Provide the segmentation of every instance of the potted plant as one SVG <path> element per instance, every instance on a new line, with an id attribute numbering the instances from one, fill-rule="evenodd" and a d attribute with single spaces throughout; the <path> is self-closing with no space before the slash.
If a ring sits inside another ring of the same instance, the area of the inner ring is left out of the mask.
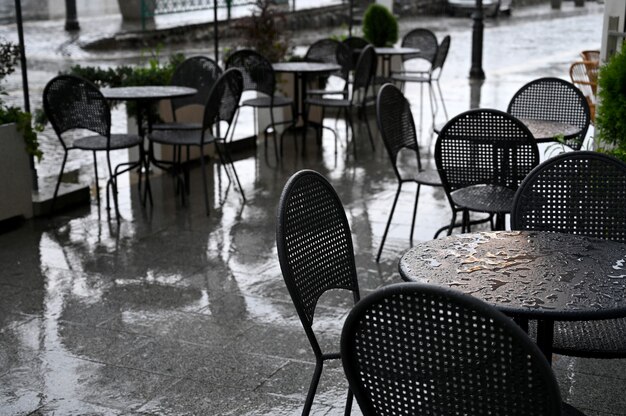
<path id="1" fill-rule="evenodd" d="M 606 64 L 600 67 L 598 77 L 598 93 L 599 97 L 595 123 L 597 143 L 600 151 L 611 154 L 620 159 L 626 161 L 626 48 L 622 48 L 622 50 L 611 57 Z"/>
<path id="2" fill-rule="evenodd" d="M 0 175 L 1 179 L 0 184 L 0 221 L 19 216 L 29 218 L 33 216 L 31 156 L 41 159 L 42 155 L 38 142 L 36 133 L 31 125 L 31 114 L 23 111 L 18 107 L 6 105 L 1 96 L 7 94 L 1 83 L 6 76 L 14 72 L 19 58 L 19 48 L 14 44 L 5 40 L 0 40 Z"/>
<path id="3" fill-rule="evenodd" d="M 373 3 L 366 9 L 363 19 L 363 33 L 366 40 L 376 47 L 380 47 L 393 46 L 398 40 L 398 24 L 397 20 L 387 8 L 381 4 Z"/>

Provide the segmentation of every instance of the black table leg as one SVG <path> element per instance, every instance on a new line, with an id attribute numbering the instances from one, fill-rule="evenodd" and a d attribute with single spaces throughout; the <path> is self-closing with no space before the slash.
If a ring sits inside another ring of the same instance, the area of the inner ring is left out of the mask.
<path id="1" fill-rule="evenodd" d="M 537 343 L 540 349 L 544 354 L 550 366 L 552 362 L 552 354 L 553 336 L 554 322 L 551 320 L 538 320 L 537 325 Z"/>

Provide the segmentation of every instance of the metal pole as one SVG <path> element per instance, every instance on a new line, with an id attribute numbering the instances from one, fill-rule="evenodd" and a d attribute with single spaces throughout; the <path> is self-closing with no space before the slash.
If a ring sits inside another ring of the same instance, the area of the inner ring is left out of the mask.
<path id="1" fill-rule="evenodd" d="M 353 23 L 353 1 L 355 0 L 350 0 L 349 3 L 349 37 L 353 36 L 352 35 Z"/>
<path id="2" fill-rule="evenodd" d="M 20 63 L 22 75 L 23 92 L 24 100 L 24 110 L 30 114 L 30 107 L 29 94 L 27 70 L 27 64 L 24 44 L 22 12 L 21 11 L 21 0 L 15 0 L 15 6 L 18 35 L 20 54 Z M 30 165 L 32 173 L 33 189 L 37 191 L 38 187 L 37 171 L 35 167 L 34 158 L 31 154 L 30 161 Z"/>
<path id="3" fill-rule="evenodd" d="M 214 40 L 215 60 L 216 64 L 219 64 L 219 50 L 218 29 L 218 5 L 217 1 L 219 0 L 214 0 L 214 20 L 213 24 L 214 30 L 213 36 L 214 34 Z"/>
<path id="4" fill-rule="evenodd" d="M 483 32 L 484 31 L 483 14 L 483 5 L 482 0 L 476 0 L 476 9 L 472 16 L 473 18 L 472 56 L 472 63 L 469 75 L 471 79 L 476 79 L 481 80 L 485 79 L 485 74 L 482 67 Z"/>
<path id="5" fill-rule="evenodd" d="M 66 14 L 65 31 L 72 31 L 79 30 L 80 28 L 77 16 L 76 0 L 65 0 L 66 10 Z"/>

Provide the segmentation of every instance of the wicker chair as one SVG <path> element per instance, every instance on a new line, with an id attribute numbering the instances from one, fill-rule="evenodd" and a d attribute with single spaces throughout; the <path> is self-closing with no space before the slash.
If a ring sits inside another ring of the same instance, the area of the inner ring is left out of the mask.
<path id="1" fill-rule="evenodd" d="M 237 68 L 242 72 L 244 79 L 244 91 L 255 91 L 261 95 L 254 98 L 244 100 L 240 106 L 249 106 L 255 108 L 265 108 L 269 109 L 271 123 L 263 129 L 265 138 L 265 146 L 267 146 L 267 138 L 268 130 L 271 128 L 276 141 L 276 132 L 275 127 L 277 123 L 274 119 L 274 109 L 278 107 L 291 107 L 292 120 L 287 122 L 295 125 L 296 109 L 293 99 L 276 94 L 276 77 L 271 62 L 265 57 L 257 52 L 252 50 L 245 49 L 234 52 L 227 60 L 225 65 L 227 69 L 232 68 Z M 234 134 L 234 128 L 232 134 Z"/>
<path id="2" fill-rule="evenodd" d="M 590 111 L 590 119 L 591 123 L 595 123 L 595 110 L 597 98 L 597 86 L 599 66 L 598 61 L 581 61 L 575 62 L 570 66 L 570 76 L 572 83 L 578 87 L 586 98 Z"/>
<path id="3" fill-rule="evenodd" d="M 456 225 L 456 216 L 459 211 L 463 212 L 462 232 L 469 231 L 470 226 L 469 215 L 470 211 L 496 215 L 496 229 L 504 229 L 504 216 L 511 211 L 514 193 L 524 178 L 539 163 L 539 153 L 536 142 L 526 126 L 514 117 L 501 111 L 489 109 L 469 110 L 455 117 L 444 126 L 438 136 L 435 147 L 435 159 L 445 192 L 452 208 L 452 221 L 447 228 L 449 236 Z"/>
<path id="4" fill-rule="evenodd" d="M 304 113 L 305 121 L 305 126 L 308 122 L 308 112 L 311 106 L 327 107 L 339 110 L 344 110 L 346 121 L 349 126 L 352 133 L 353 151 L 356 159 L 356 143 L 352 118 L 352 111 L 356 108 L 360 116 L 364 118 L 370 142 L 373 150 L 375 147 L 374 142 L 369 123 L 365 113 L 369 89 L 376 67 L 377 59 L 373 46 L 366 46 L 361 53 L 355 70 L 354 81 L 352 87 L 350 96 L 346 98 L 318 97 L 308 97 L 305 101 L 305 109 Z"/>
<path id="5" fill-rule="evenodd" d="M 385 287 L 374 292 L 363 299 L 353 308 L 344 325 L 341 340 L 341 353 L 344 372 L 364 416 L 421 415 L 483 415 L 538 416 L 581 415 L 576 409 L 561 402 L 558 384 L 547 361 L 539 349 L 513 321 L 491 306 L 476 298 L 446 288 L 416 283 L 402 283 Z"/>
<path id="6" fill-rule="evenodd" d="M 112 192 L 117 221 L 120 217 L 117 196 L 117 178 L 120 174 L 139 167 L 144 163 L 143 138 L 138 135 L 130 134 L 111 134 L 111 116 L 109 104 L 97 86 L 86 80 L 75 76 L 63 75 L 54 78 L 48 82 L 43 93 L 43 107 L 48 118 L 63 147 L 64 154 L 49 213 L 53 213 L 69 151 L 76 149 L 93 152 L 94 167 L 98 208 L 100 207 L 100 195 L 96 152 L 106 152 L 107 164 L 109 177 L 106 188 L 106 207 L 109 212 L 109 188 Z M 128 149 L 138 147 L 139 153 L 139 161 L 119 164 L 114 167 L 111 162 L 110 150 Z M 67 133 L 80 130 L 85 130 L 97 134 L 75 139 L 70 145 L 66 140 Z M 139 182 L 141 185 L 141 169 L 139 169 L 140 178 Z M 150 189 L 146 183 L 146 189 Z"/>
<path id="7" fill-rule="evenodd" d="M 583 235 L 626 243 L 626 163 L 604 154 L 588 151 L 564 153 L 548 160 L 532 171 L 519 187 L 515 196 L 511 218 L 511 228 L 517 230 L 551 231 Z M 610 320 L 583 322 L 579 321 L 555 322 L 553 348 L 556 353 L 575 356 L 605 358 L 626 358 L 626 319 L 614 319 Z"/>
<path id="8" fill-rule="evenodd" d="M 379 91 L 376 103 L 376 110 L 378 127 L 392 164 L 396 176 L 398 180 L 398 186 L 376 259 L 379 262 L 390 225 L 403 184 L 409 182 L 415 182 L 417 186 L 410 237 L 410 241 L 412 246 L 419 194 L 421 185 L 442 187 L 440 176 L 436 170 L 423 170 L 417 140 L 415 126 L 409 102 L 398 88 L 391 84 L 385 84 Z M 400 153 L 405 150 L 409 151 L 414 154 L 417 162 L 417 170 L 405 171 L 398 159 Z"/>
<path id="9" fill-rule="evenodd" d="M 355 304 L 359 299 L 359 290 L 350 228 L 341 202 L 335 191 L 325 178 L 317 172 L 304 170 L 293 175 L 285 186 L 279 202 L 276 235 L 278 256 L 284 280 L 316 358 L 316 365 L 302 414 L 309 415 L 325 361 L 340 358 L 339 352 L 324 353 L 313 330 L 313 323 L 317 302 L 321 295 L 331 289 L 344 289 L 352 292 Z M 348 392 L 345 414 L 350 415 L 353 393 Z"/>
<path id="10" fill-rule="evenodd" d="M 448 34 L 443 39 L 440 45 L 436 47 L 436 52 L 433 57 L 430 65 L 425 72 L 421 67 L 416 70 L 405 70 L 401 72 L 392 74 L 391 79 L 392 81 L 401 83 L 412 82 L 420 84 L 420 126 L 422 123 L 422 117 L 421 108 L 423 108 L 423 85 L 427 83 L 429 93 L 432 121 L 432 129 L 434 132 L 435 126 L 435 121 L 438 110 L 437 100 L 440 100 L 446 120 L 448 119 L 448 115 L 441 89 L 439 81 L 449 50 L 451 39 Z M 407 55 L 405 59 L 423 58 L 428 61 L 432 54 L 433 47 L 432 43 L 433 39 L 424 34 L 420 29 L 415 29 L 420 31 L 415 34 L 415 39 L 409 38 L 406 47 L 419 47 L 416 39 L 418 35 L 423 37 L 422 43 L 429 46 L 424 46 L 425 50 L 420 56 L 412 55 Z M 408 36 L 415 31 L 409 32 Z M 433 84 L 437 87 L 435 91 Z"/>
<path id="11" fill-rule="evenodd" d="M 182 86 L 194 88 L 198 91 L 195 95 L 188 97 L 178 98 L 170 100 L 173 121 L 168 123 L 156 124 L 152 126 L 152 130 L 171 129 L 200 129 L 202 126 L 202 121 L 193 122 L 181 121 L 177 120 L 177 114 L 178 110 L 184 107 L 193 105 L 204 106 L 213 86 L 223 71 L 212 59 L 202 56 L 196 56 L 187 59 L 180 64 L 174 71 L 170 84 L 176 86 Z"/>
<path id="12" fill-rule="evenodd" d="M 198 129 L 158 130 L 152 132 L 149 136 L 150 144 L 155 143 L 176 146 L 180 154 L 180 148 L 192 146 L 199 147 L 202 153 L 205 145 L 214 144 L 223 166 L 230 165 L 235 179 L 245 202 L 245 196 L 227 148 L 222 146 L 232 126 L 234 115 L 237 110 L 243 89 L 243 76 L 239 70 L 231 69 L 226 71 L 218 78 L 206 100 L 202 127 Z M 203 154 L 200 156 L 204 194 L 206 212 L 209 216 L 209 207 L 205 158 Z M 187 164 L 182 164 L 175 160 L 177 171 L 183 171 L 184 183 L 183 202 L 185 193 L 189 190 Z M 215 127 L 227 124 L 226 131 L 221 131 Z M 230 175 L 226 169 L 229 179 Z"/>
<path id="13" fill-rule="evenodd" d="M 558 78 L 547 77 L 534 80 L 526 84 L 515 93 L 508 106 L 507 112 L 515 117 L 542 120 L 563 122 L 578 127 L 579 131 L 575 134 L 564 138 L 564 143 L 575 150 L 579 150 L 582 146 L 590 123 L 590 110 L 584 95 L 576 86 L 569 82 Z"/>

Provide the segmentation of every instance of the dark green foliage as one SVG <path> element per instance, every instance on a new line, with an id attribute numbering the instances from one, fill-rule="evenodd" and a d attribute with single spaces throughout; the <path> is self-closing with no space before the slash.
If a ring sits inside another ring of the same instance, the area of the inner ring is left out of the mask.
<path id="1" fill-rule="evenodd" d="M 598 80 L 599 100 L 599 104 L 596 114 L 596 129 L 597 139 L 602 143 L 610 145 L 615 148 L 608 151 L 608 152 L 624 160 L 626 155 L 626 48 L 622 48 L 620 52 L 616 54 L 604 65 L 600 67 Z"/>
<path id="2" fill-rule="evenodd" d="M 277 8 L 276 1 L 272 0 L 256 0 L 255 4 L 258 9 L 253 15 L 242 19 L 236 26 L 238 33 L 241 37 L 243 46 L 254 50 L 264 56 L 272 62 L 278 62 L 283 60 L 290 48 L 289 41 L 286 31 L 287 24 L 285 13 Z"/>
<path id="3" fill-rule="evenodd" d="M 36 132 L 31 123 L 31 114 L 23 111 L 18 107 L 5 105 L 0 96 L 0 124 L 16 123 L 18 131 L 21 133 L 24 139 L 27 153 L 38 158 L 39 161 L 42 157 L 42 153 L 40 149 Z M 20 56 L 19 46 L 5 40 L 0 40 L 0 83 L 8 75 L 14 72 Z M 0 84 L 0 95 L 6 95 L 4 87 Z"/>
<path id="4" fill-rule="evenodd" d="M 369 6 L 365 12 L 363 20 L 363 31 L 365 39 L 377 47 L 392 46 L 398 41 L 398 25 L 397 20 L 387 8 L 379 4 L 374 3 Z"/>

